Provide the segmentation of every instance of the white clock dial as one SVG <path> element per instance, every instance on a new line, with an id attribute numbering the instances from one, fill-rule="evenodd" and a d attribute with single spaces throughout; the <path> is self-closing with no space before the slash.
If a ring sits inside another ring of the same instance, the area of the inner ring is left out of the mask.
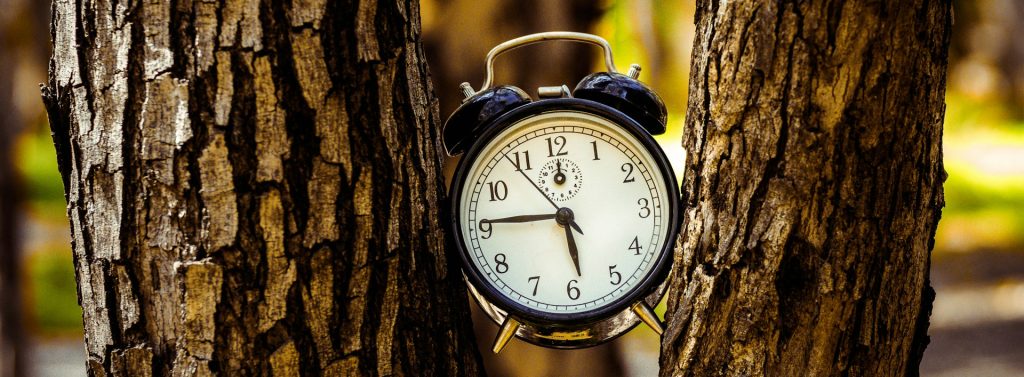
<path id="1" fill-rule="evenodd" d="M 605 118 L 579 111 L 554 111 L 520 120 L 493 138 L 476 155 L 465 175 L 460 192 L 458 211 L 460 230 L 468 257 L 484 282 L 509 300 L 539 312 L 571 314 L 592 311 L 615 303 L 636 289 L 654 267 L 667 241 L 670 207 L 664 176 L 655 159 L 637 138 Z"/>

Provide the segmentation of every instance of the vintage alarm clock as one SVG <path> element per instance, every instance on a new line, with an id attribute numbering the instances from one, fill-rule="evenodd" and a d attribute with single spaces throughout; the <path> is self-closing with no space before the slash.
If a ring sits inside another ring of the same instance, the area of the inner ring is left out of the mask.
<path id="1" fill-rule="evenodd" d="M 609 43 L 596 35 L 568 32 L 548 32 L 519 37 L 496 46 L 486 57 L 487 78 L 478 92 L 463 82 L 464 103 L 448 118 L 443 131 L 443 143 L 449 155 L 462 155 L 450 186 L 451 225 L 470 292 L 487 315 L 501 326 L 492 351 L 497 353 L 515 336 L 538 345 L 556 348 L 587 348 L 615 338 L 643 321 L 660 335 L 664 328 L 652 309 L 663 295 L 679 225 L 680 203 L 677 182 L 666 156 L 651 136 L 665 132 L 666 110 L 662 100 L 637 78 L 641 68 L 634 64 L 626 75 L 616 72 Z M 515 86 L 492 87 L 494 58 L 514 48 L 551 39 L 593 43 L 603 48 L 606 71 L 586 76 L 571 92 L 566 85 L 539 88 L 537 101 Z"/>

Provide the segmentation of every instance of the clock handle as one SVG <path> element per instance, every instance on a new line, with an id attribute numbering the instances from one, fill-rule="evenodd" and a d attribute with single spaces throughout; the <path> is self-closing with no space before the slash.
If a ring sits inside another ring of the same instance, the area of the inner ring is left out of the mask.
<path id="1" fill-rule="evenodd" d="M 490 88 L 493 82 L 493 64 L 495 59 L 501 54 L 510 50 L 532 44 L 548 41 L 560 40 L 589 43 L 599 46 L 603 49 L 605 64 L 608 72 L 613 73 L 617 73 L 614 63 L 611 47 L 607 41 L 601 37 L 590 34 L 576 32 L 559 31 L 545 32 L 532 34 L 516 38 L 502 43 L 493 48 L 487 55 L 486 60 L 486 78 L 483 84 L 479 90 L 475 91 L 467 84 L 462 85 L 467 97 L 480 93 Z"/>

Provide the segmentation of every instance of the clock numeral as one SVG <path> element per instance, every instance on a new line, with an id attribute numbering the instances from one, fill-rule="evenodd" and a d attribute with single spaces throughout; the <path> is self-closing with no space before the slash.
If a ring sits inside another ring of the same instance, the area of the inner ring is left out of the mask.
<path id="1" fill-rule="evenodd" d="M 634 168 L 633 164 L 626 162 L 628 163 L 624 163 L 621 167 L 621 171 L 626 173 L 626 175 L 623 181 L 623 183 L 627 183 L 634 182 L 635 178 L 631 175 L 633 175 Z"/>
<path id="2" fill-rule="evenodd" d="M 478 230 L 482 233 L 487 233 L 481 235 L 481 239 L 490 239 L 492 232 L 492 225 L 489 221 L 481 220 L 478 224 Z"/>
<path id="3" fill-rule="evenodd" d="M 574 283 L 577 283 L 577 280 L 570 280 L 568 284 L 567 285 L 567 294 L 569 298 L 573 300 L 577 300 L 580 296 L 580 292 L 579 288 L 573 286 Z"/>
<path id="4" fill-rule="evenodd" d="M 495 254 L 494 260 L 496 264 L 495 268 L 496 272 L 501 273 L 506 273 L 509 268 L 506 255 L 502 253 Z"/>
<path id="5" fill-rule="evenodd" d="M 616 268 L 616 265 L 611 265 L 613 266 L 609 266 L 609 275 L 611 279 L 610 283 L 614 285 L 617 285 L 621 283 L 621 274 L 613 270 Z"/>
<path id="6" fill-rule="evenodd" d="M 508 194 L 508 189 L 507 184 L 503 181 L 500 180 L 495 182 L 487 182 L 489 188 L 490 196 L 490 201 L 502 201 L 506 199 Z"/>
<path id="7" fill-rule="evenodd" d="M 641 206 L 638 214 L 640 218 L 648 218 L 651 214 L 651 209 L 649 206 L 649 200 L 645 198 L 639 198 L 637 204 Z"/>
<path id="8" fill-rule="evenodd" d="M 546 138 L 547 143 L 549 151 L 548 157 L 561 156 L 567 155 L 568 152 L 564 151 L 566 140 L 564 136 L 556 136 L 553 141 L 551 137 Z M 557 153 L 553 150 L 555 146 L 558 146 L 558 150 Z"/>
<path id="9" fill-rule="evenodd" d="M 591 143 L 593 147 L 593 152 L 594 156 L 593 160 L 600 160 L 598 153 L 597 143 L 596 141 L 592 141 Z"/>
<path id="10" fill-rule="evenodd" d="M 532 295 L 536 296 L 539 283 L 540 276 L 533 276 L 528 278 L 528 281 L 532 281 L 534 284 Z"/>
<path id="11" fill-rule="evenodd" d="M 631 243 L 628 249 L 630 250 L 634 250 L 635 252 L 634 256 L 635 255 L 640 255 L 641 253 L 642 247 L 639 243 L 638 236 L 633 238 L 635 239 L 631 242 Z"/>
<path id="12" fill-rule="evenodd" d="M 513 163 L 517 171 L 528 170 L 532 170 L 532 167 L 530 161 L 529 151 L 524 151 L 522 152 L 513 152 L 514 159 Z M 525 169 L 522 168 L 520 157 L 520 153 L 522 153 L 523 157 L 525 161 Z"/>

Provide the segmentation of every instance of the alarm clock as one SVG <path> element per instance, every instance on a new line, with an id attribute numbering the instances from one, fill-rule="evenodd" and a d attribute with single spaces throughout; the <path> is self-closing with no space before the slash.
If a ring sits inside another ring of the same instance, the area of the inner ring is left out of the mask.
<path id="1" fill-rule="evenodd" d="M 579 348 L 597 345 L 617 337 L 643 321 L 660 335 L 664 327 L 652 309 L 664 294 L 681 214 L 679 191 L 670 163 L 652 136 L 665 132 L 667 114 L 661 98 L 637 79 L 641 68 L 634 64 L 626 75 L 616 72 L 609 43 L 595 35 L 570 32 L 548 32 L 519 37 L 496 46 L 486 57 L 486 80 L 478 91 L 466 82 L 461 85 L 465 99 L 444 124 L 443 145 L 450 156 L 461 155 L 449 188 L 450 226 L 469 291 L 486 314 L 501 326 L 492 349 L 497 354 L 514 337 L 551 348 Z M 594 73 L 584 78 L 571 92 L 566 85 L 539 88 L 537 100 L 512 85 L 492 87 L 494 59 L 505 51 L 550 39 L 584 42 L 602 46 L 607 71 Z"/>

